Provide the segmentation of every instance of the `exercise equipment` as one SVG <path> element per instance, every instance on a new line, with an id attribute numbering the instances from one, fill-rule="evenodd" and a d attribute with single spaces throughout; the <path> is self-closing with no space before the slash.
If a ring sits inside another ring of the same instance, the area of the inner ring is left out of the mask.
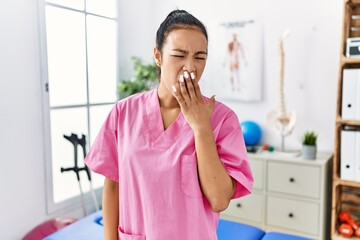
<path id="1" fill-rule="evenodd" d="M 350 212 L 347 211 L 343 211 L 339 213 L 339 217 L 338 215 L 340 221 L 348 224 L 355 230 L 359 227 L 356 222 L 356 220 L 351 217 Z"/>
<path id="2" fill-rule="evenodd" d="M 256 145 L 260 141 L 262 134 L 261 128 L 260 127 L 256 122 L 252 121 L 245 121 L 240 124 L 242 131 L 244 139 L 246 146 L 252 146 Z"/>
<path id="3" fill-rule="evenodd" d="M 85 158 L 86 154 L 86 137 L 83 133 L 81 139 L 80 137 L 79 139 L 77 134 L 72 133 L 70 136 L 63 135 L 63 137 L 72 143 L 74 150 L 74 166 L 69 168 L 65 168 L 61 167 L 61 169 L 60 169 L 62 173 L 66 172 L 71 171 L 75 172 L 77 179 L 80 191 L 81 197 L 81 202 L 84 215 L 86 217 L 87 213 L 85 205 L 84 196 L 81 184 L 80 171 L 85 171 L 86 172 L 90 187 L 90 190 L 92 198 L 96 211 L 100 210 L 99 209 L 99 205 L 93 188 L 92 182 L 91 173 L 89 169 L 85 164 L 84 167 L 79 167 L 78 164 L 78 145 L 80 145 L 82 149 L 83 153 L 83 157 Z"/>
<path id="4" fill-rule="evenodd" d="M 352 236 L 354 231 L 352 227 L 348 224 L 346 223 L 342 223 L 339 227 L 339 229 L 338 230 L 341 235 L 346 237 L 350 237 Z"/>
<path id="5" fill-rule="evenodd" d="M 269 146 L 268 144 L 264 144 L 262 148 L 263 151 L 267 151 L 272 152 L 275 150 L 273 146 Z"/>
<path id="6" fill-rule="evenodd" d="M 339 226 L 338 230 L 340 234 L 346 237 L 350 237 L 355 233 L 356 238 L 360 238 L 360 228 L 355 219 L 351 217 L 351 215 L 349 211 L 343 211 L 339 213 L 338 218 L 342 224 Z"/>

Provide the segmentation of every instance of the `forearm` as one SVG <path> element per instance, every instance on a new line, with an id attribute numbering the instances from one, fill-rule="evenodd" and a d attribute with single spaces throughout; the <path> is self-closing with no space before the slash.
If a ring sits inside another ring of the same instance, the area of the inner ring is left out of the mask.
<path id="1" fill-rule="evenodd" d="M 211 206 L 213 211 L 218 212 L 226 209 L 232 196 L 234 192 L 235 186 L 235 182 L 229 175 L 225 169 L 219 157 L 213 133 L 211 126 L 208 126 L 194 132 L 195 142 L 195 146 L 197 155 L 198 167 L 200 183 L 202 190 L 204 194 L 208 200 Z"/>
<path id="2" fill-rule="evenodd" d="M 107 178 L 106 178 L 104 183 L 103 194 L 102 204 L 103 208 L 103 214 L 104 230 L 105 240 L 118 240 L 118 235 L 119 213 L 119 187 L 118 183 L 115 182 Z"/>

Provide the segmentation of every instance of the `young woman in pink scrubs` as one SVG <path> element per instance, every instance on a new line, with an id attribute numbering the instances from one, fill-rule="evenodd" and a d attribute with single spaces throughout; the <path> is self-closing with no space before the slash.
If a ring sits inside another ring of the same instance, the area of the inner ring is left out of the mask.
<path id="1" fill-rule="evenodd" d="M 205 27 L 199 20 L 184 10 L 175 10 L 168 15 L 157 31 L 154 57 L 160 73 L 160 83 L 157 89 L 135 95 L 117 102 L 108 116 L 86 158 L 85 162 L 93 171 L 106 176 L 103 192 L 103 209 L 105 240 L 217 240 L 216 231 L 220 212 L 227 208 L 230 199 L 242 197 L 252 191 L 253 179 L 247 158 L 246 150 L 238 118 L 232 110 L 221 103 L 216 101 L 214 97 L 208 98 L 202 96 L 198 83 L 206 65 L 208 45 L 208 39 Z"/>

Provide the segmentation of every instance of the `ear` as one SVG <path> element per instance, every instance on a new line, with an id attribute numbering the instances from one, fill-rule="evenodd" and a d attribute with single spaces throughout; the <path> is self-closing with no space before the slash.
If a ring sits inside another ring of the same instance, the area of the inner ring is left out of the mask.
<path id="1" fill-rule="evenodd" d="M 161 54 L 159 50 L 155 47 L 154 50 L 154 58 L 156 65 L 160 67 L 161 63 Z"/>

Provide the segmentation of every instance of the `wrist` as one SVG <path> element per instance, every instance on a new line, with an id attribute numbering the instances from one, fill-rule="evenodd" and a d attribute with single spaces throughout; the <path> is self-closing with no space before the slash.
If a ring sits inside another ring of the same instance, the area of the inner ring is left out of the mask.
<path id="1" fill-rule="evenodd" d="M 210 134 L 213 135 L 213 131 L 212 127 L 210 123 L 206 124 L 203 124 L 193 128 L 193 132 L 195 136 L 199 136 L 206 135 Z"/>

